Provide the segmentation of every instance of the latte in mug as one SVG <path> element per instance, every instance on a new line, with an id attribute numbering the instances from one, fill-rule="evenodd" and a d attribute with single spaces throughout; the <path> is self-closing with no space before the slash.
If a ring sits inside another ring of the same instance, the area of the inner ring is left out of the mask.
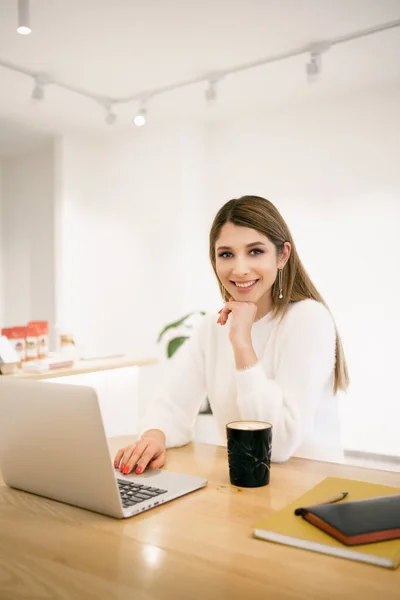
<path id="1" fill-rule="evenodd" d="M 230 479 L 231 483 L 239 487 L 260 487 L 268 484 L 270 479 L 270 469 L 272 445 L 272 425 L 266 422 L 254 421 L 237 421 L 228 423 L 226 427 L 227 435 L 228 458 Z"/>
<path id="2" fill-rule="evenodd" d="M 272 427 L 271 424 L 263 422 L 255 421 L 235 421 L 237 422 L 232 422 L 227 425 L 228 427 L 239 430 L 259 430 L 268 428 Z"/>

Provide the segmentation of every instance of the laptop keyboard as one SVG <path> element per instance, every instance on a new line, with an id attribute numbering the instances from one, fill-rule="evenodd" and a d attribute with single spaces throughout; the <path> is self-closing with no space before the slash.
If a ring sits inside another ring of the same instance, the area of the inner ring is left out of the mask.
<path id="1" fill-rule="evenodd" d="M 166 490 L 138 484 L 136 483 L 117 479 L 118 486 L 123 508 L 127 508 L 168 492 Z M 154 504 L 158 504 L 157 500 Z"/>

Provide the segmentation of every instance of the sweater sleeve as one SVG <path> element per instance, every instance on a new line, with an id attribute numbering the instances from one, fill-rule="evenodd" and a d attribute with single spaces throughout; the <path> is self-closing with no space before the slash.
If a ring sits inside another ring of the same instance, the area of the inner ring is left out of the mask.
<path id="1" fill-rule="evenodd" d="M 322 304 L 312 300 L 305 300 L 291 307 L 281 324 L 282 329 L 280 333 L 278 364 L 274 379 L 268 378 L 262 366 L 262 361 L 247 371 L 236 371 L 239 412 L 243 420 L 258 420 L 270 422 L 273 427 L 273 437 L 272 458 L 273 462 L 282 462 L 290 458 L 300 444 L 307 430 L 312 427 L 319 403 L 325 395 L 326 386 L 332 382 L 335 362 L 335 348 L 336 332 L 332 317 L 328 311 Z"/>
<path id="2" fill-rule="evenodd" d="M 207 315 L 193 332 L 190 338 L 177 352 L 168 365 L 169 371 L 167 380 L 160 393 L 150 405 L 139 425 L 139 435 L 150 429 L 161 429 L 166 436 L 166 448 L 181 446 L 191 441 L 196 418 L 202 402 L 206 394 L 203 342 Z"/>

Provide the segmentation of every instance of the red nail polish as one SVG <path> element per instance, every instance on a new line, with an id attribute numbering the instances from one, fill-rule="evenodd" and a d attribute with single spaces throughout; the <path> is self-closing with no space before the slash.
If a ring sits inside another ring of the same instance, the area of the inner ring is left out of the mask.
<path id="1" fill-rule="evenodd" d="M 136 474 L 141 474 L 143 472 L 143 468 L 140 466 L 138 466 L 136 470 Z"/>
<path id="2" fill-rule="evenodd" d="M 125 468 L 125 464 L 123 462 L 120 466 L 121 473 L 122 472 L 123 472 Z"/>
<path id="3" fill-rule="evenodd" d="M 130 469 L 129 468 L 128 466 L 125 466 L 124 470 L 124 474 L 128 474 Z"/>
<path id="4" fill-rule="evenodd" d="M 114 468 L 118 468 L 118 462 L 116 461 L 114 461 Z"/>

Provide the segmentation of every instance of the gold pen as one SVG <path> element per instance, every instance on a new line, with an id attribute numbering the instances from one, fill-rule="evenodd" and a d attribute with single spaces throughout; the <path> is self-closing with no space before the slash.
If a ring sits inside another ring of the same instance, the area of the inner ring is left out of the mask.
<path id="1" fill-rule="evenodd" d="M 343 492 L 338 495 L 325 500 L 318 503 L 317 505 L 323 505 L 335 503 L 342 500 L 347 497 L 349 493 L 347 492 Z M 303 508 L 297 508 L 294 512 L 295 515 L 301 515 L 307 509 Z"/>
<path id="2" fill-rule="evenodd" d="M 348 492 L 342 492 L 342 493 L 336 496 L 321 502 L 318 503 L 320 504 L 329 504 L 337 502 L 343 499 L 348 496 Z"/>

